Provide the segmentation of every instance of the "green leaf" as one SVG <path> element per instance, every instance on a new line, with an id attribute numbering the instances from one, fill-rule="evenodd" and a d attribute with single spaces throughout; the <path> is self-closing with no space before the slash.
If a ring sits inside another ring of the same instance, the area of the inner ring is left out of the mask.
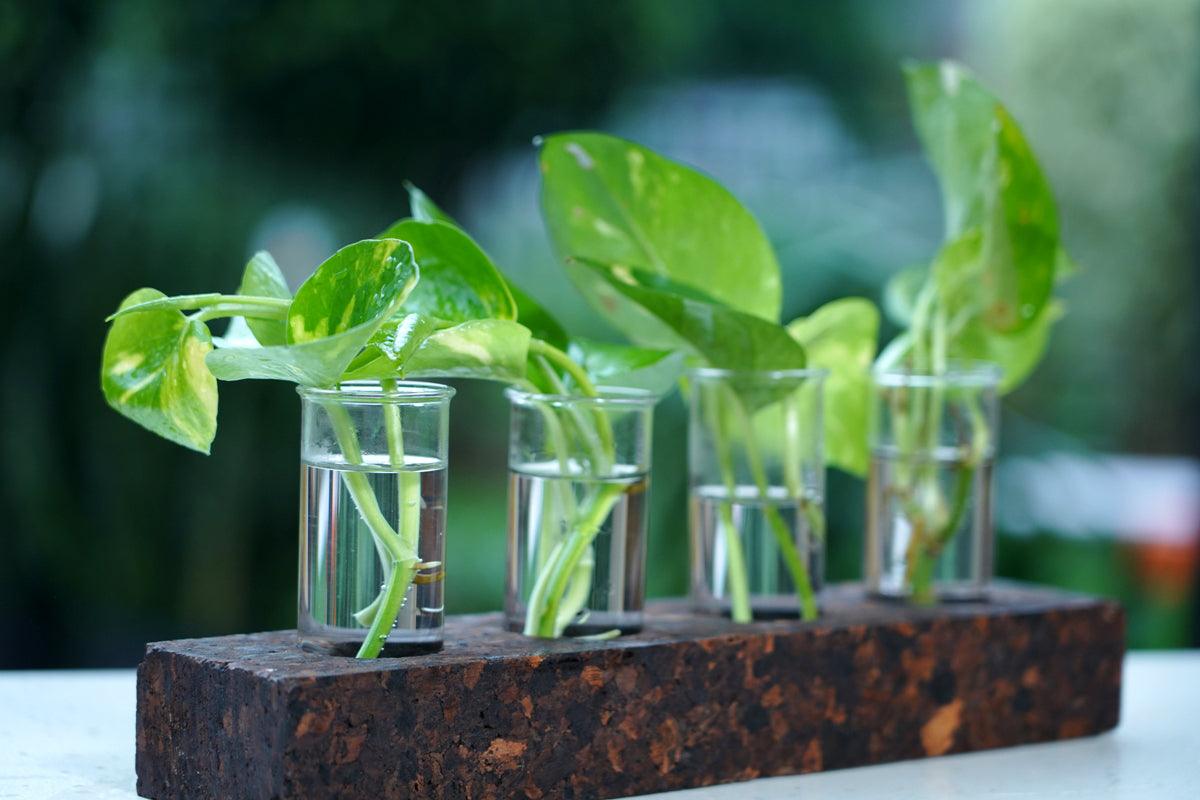
<path id="1" fill-rule="evenodd" d="M 346 369 L 381 326 L 397 312 L 417 282 L 418 274 L 411 247 L 405 242 L 393 239 L 360 241 L 341 249 L 322 264 L 298 290 L 289 310 L 287 321 L 288 344 L 284 346 L 220 349 L 209 354 L 207 362 L 214 375 L 222 380 L 275 379 L 315 386 L 330 386 L 338 383 Z"/>
<path id="2" fill-rule="evenodd" d="M 918 297 L 928 278 L 929 270 L 924 266 L 914 266 L 900 270 L 891 277 L 884 288 L 883 305 L 889 319 L 898 326 L 906 327 L 911 324 Z"/>
<path id="3" fill-rule="evenodd" d="M 595 272 L 582 267 L 582 259 L 617 266 L 636 267 L 698 290 L 734 310 L 774 322 L 778 320 L 781 302 L 781 283 L 778 264 L 767 237 L 754 217 L 725 189 L 709 177 L 629 141 L 599 133 L 577 132 L 548 136 L 541 147 L 542 205 L 544 220 L 560 256 L 581 258 L 567 265 L 570 274 L 584 294 L 625 333 L 636 340 L 643 317 L 607 292 Z"/>
<path id="4" fill-rule="evenodd" d="M 999 334 L 978 324 L 967 328 L 951 341 L 950 354 L 953 358 L 985 361 L 997 364 L 1003 370 L 999 388 L 1000 393 L 1008 393 L 1021 384 L 1033 371 L 1041 360 L 1047 347 L 1053 326 L 1064 314 L 1063 304 L 1056 300 L 1046 305 L 1033 324 L 1014 334 Z"/>
<path id="5" fill-rule="evenodd" d="M 146 311 L 114 319 L 105 341 L 102 359 L 101 386 L 107 402 L 116 411 L 164 438 L 203 453 L 208 453 L 216 431 L 218 402 L 216 381 L 205 365 L 205 357 L 213 349 L 209 331 L 203 323 L 191 320 L 178 310 L 162 308 Z M 155 289 L 142 288 L 132 293 L 121 303 L 121 308 L 166 297 Z"/>
<path id="6" fill-rule="evenodd" d="M 993 329 L 1003 332 L 1013 332 L 1031 325 L 1051 297 L 1059 258 L 1059 228 L 1056 205 L 1048 183 L 1015 121 L 1002 106 L 997 105 L 995 112 L 998 123 L 995 186 L 989 186 L 988 213 L 984 221 L 983 264 L 983 287 L 987 296 L 983 319 Z"/>
<path id="7" fill-rule="evenodd" d="M 913 64 L 905 67 L 915 127 L 941 185 L 945 208 L 947 241 L 957 240 L 969 230 L 978 229 L 982 237 L 981 275 L 977 285 L 984 324 L 1003 333 L 1011 333 L 1030 325 L 1050 298 L 1059 259 L 1057 210 L 1050 189 L 1035 157 L 1014 120 L 994 96 L 960 65 L 945 61 L 940 64 Z"/>
<path id="8" fill-rule="evenodd" d="M 462 229 L 462 227 L 431 200 L 425 193 L 412 183 L 406 181 L 404 185 L 409 195 L 411 216 L 416 220 L 423 222 L 443 222 Z"/>
<path id="9" fill-rule="evenodd" d="M 376 333 L 370 344 L 348 369 L 345 379 L 370 379 L 432 377 L 459 377 L 514 382 L 524 378 L 530 338 L 528 329 L 517 323 L 505 320 L 471 320 L 456 324 L 409 313 L 396 324 L 389 324 Z"/>
<path id="10" fill-rule="evenodd" d="M 667 342 L 669 347 L 681 347 L 700 357 L 711 367 L 749 371 L 802 368 L 806 365 L 804 349 L 793 340 L 782 326 L 727 307 L 640 285 L 638 270 L 612 267 L 578 258 L 578 266 L 588 270 L 612 292 L 626 299 L 635 313 L 640 315 L 639 330 L 647 332 L 643 344 Z"/>
<path id="11" fill-rule="evenodd" d="M 990 177 L 988 165 L 994 145 L 994 111 L 997 105 L 997 99 L 982 86 L 966 68 L 954 62 L 945 61 L 938 63 L 905 63 L 904 70 L 914 126 L 941 186 L 947 238 L 955 238 L 970 226 L 979 224 L 985 213 L 986 184 Z"/>
<path id="12" fill-rule="evenodd" d="M 531 296 L 517 285 L 509 282 L 508 287 L 515 301 L 517 309 L 517 320 L 530 330 L 533 337 L 546 342 L 561 350 L 568 346 L 569 338 L 565 330 L 555 317 Z"/>
<path id="13" fill-rule="evenodd" d="M 403 378 L 427 377 L 469 378 L 513 382 L 521 381 L 525 376 L 530 336 L 529 329 L 511 320 L 489 319 L 485 320 L 471 320 L 434 332 L 421 343 L 403 364 Z"/>
<path id="14" fill-rule="evenodd" d="M 451 323 L 416 314 L 406 314 L 397 322 L 389 322 L 376 331 L 368 344 L 347 370 L 353 372 L 361 365 L 371 362 L 373 371 L 369 376 L 355 373 L 352 377 L 399 377 L 402 373 L 402 366 L 420 344 L 430 335 L 440 328 L 449 327 Z M 377 363 L 381 358 L 385 364 Z"/>
<path id="15" fill-rule="evenodd" d="M 980 228 L 971 228 L 955 239 L 947 242 L 940 248 L 930 268 L 935 282 L 940 307 L 957 328 L 976 321 L 982 316 L 985 299 L 978 290 L 983 279 L 983 236 Z"/>
<path id="16" fill-rule="evenodd" d="M 517 319 L 517 308 L 505 280 L 485 252 L 464 232 L 452 224 L 444 222 L 422 222 L 411 218 L 394 223 L 381 236 L 385 238 L 401 239 L 411 244 L 422 274 L 422 281 L 406 301 L 405 310 L 449 321 L 462 321 L 472 319 Z"/>
<path id="17" fill-rule="evenodd" d="M 270 254 L 264 250 L 254 254 L 246 266 L 236 294 L 248 296 L 271 297 L 290 300 L 292 296 L 282 272 Z M 281 345 L 286 342 L 286 324 L 281 320 L 271 320 L 247 318 L 246 323 L 259 344 L 266 346 Z"/>
<path id="18" fill-rule="evenodd" d="M 576 339 L 571 341 L 567 350 L 569 356 L 584 369 L 595 385 L 620 386 L 646 389 L 657 395 L 663 395 L 672 389 L 684 370 L 684 354 L 678 351 L 646 348 L 601 342 L 585 339 Z"/>
<path id="19" fill-rule="evenodd" d="M 516 319 L 529 329 L 533 337 L 549 343 L 560 349 L 566 349 L 568 342 L 568 337 L 563 327 L 546 309 L 524 290 L 507 279 L 500 267 L 495 267 L 505 282 L 516 307 Z M 405 183 L 409 194 L 412 216 L 419 221 L 446 223 L 466 232 L 461 225 L 437 206 L 424 192 L 411 183 Z M 422 265 L 422 270 L 426 270 L 424 263 L 419 261 Z"/>
<path id="20" fill-rule="evenodd" d="M 879 313 L 870 301 L 859 298 L 844 298 L 825 304 L 808 317 L 797 319 L 787 325 L 788 333 L 804 346 L 810 366 L 830 370 L 824 388 L 824 425 L 826 462 L 853 474 L 865 477 L 869 464 L 867 433 L 870 384 L 869 369 L 875 354 L 879 324 Z"/>

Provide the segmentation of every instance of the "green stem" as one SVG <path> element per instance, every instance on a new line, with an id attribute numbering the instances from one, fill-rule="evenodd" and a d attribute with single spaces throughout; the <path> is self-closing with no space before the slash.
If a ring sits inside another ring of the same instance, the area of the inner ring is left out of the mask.
<path id="1" fill-rule="evenodd" d="M 936 594 L 933 587 L 936 564 L 946 546 L 954 536 L 960 526 L 966 510 L 976 469 L 975 464 L 965 463 L 959 467 L 955 483 L 951 512 L 945 524 L 915 548 L 915 564 L 910 567 L 910 579 L 913 602 L 922 605 L 928 605 L 935 602 Z"/>
<path id="2" fill-rule="evenodd" d="M 390 464 L 397 472 L 397 496 L 399 520 L 398 537 L 406 552 L 417 553 L 420 508 L 419 475 L 403 470 L 405 463 L 401 409 L 397 403 L 385 403 L 382 407 Z M 378 537 L 372 536 L 383 569 L 385 586 L 368 605 L 353 614 L 354 619 L 367 628 L 372 624 L 386 593 L 386 584 L 392 573 L 392 561 Z M 381 389 L 387 393 L 397 392 L 398 383 L 397 379 L 385 379 L 381 381 Z"/>
<path id="3" fill-rule="evenodd" d="M 713 387 L 701 385 L 697 387 L 700 391 L 708 391 L 712 395 L 705 404 L 707 422 L 713 437 L 720 470 L 728 499 L 722 502 L 719 508 L 721 535 L 725 542 L 728 555 L 727 571 L 726 575 L 730 600 L 730 610 L 732 621 L 739 623 L 749 623 L 753 617 L 746 563 L 740 535 L 733 517 L 732 501 L 736 494 L 737 488 L 732 455 L 728 439 L 724 430 L 721 399 L 724 395 Z M 704 402 L 699 397 L 696 402 Z"/>
<path id="4" fill-rule="evenodd" d="M 582 394 L 588 397 L 598 397 L 598 391 L 583 368 L 561 350 L 539 339 L 534 338 L 530 341 L 529 352 L 534 355 L 542 356 L 551 363 L 559 367 L 572 377 Z M 597 432 L 600 438 L 600 447 L 607 452 L 613 452 L 613 434 L 608 418 L 599 409 L 595 415 Z"/>
<path id="5" fill-rule="evenodd" d="M 279 319 L 286 318 L 291 301 L 286 299 L 261 296 L 239 295 L 228 295 L 217 293 L 206 293 L 159 298 L 123 308 L 106 318 L 106 322 L 131 314 L 158 309 L 174 309 L 182 311 L 216 308 L 220 308 L 230 311 L 221 316 L 244 316 L 248 315 Z"/>
<path id="6" fill-rule="evenodd" d="M 768 503 L 769 488 L 765 470 L 750 418 L 740 399 L 734 396 L 733 405 L 741 421 L 746 443 L 746 456 L 753 480 L 763 501 L 766 517 L 796 588 L 802 620 L 816 620 L 818 613 L 815 595 L 807 566 L 799 553 L 791 531 L 774 504 Z"/>
<path id="7" fill-rule="evenodd" d="M 595 538 L 602 524 L 624 491 L 624 487 L 609 483 L 598 492 L 589 506 L 577 520 L 557 559 L 550 563 L 544 584 L 541 575 L 530 598 L 525 634 L 546 638 L 554 638 L 560 635 L 562 630 L 559 626 L 559 609 L 567 583 L 582 557 Z M 543 597 L 537 597 L 538 583 L 545 587 Z"/>
<path id="8" fill-rule="evenodd" d="M 386 550 L 390 559 L 383 562 L 390 571 L 366 636 L 357 654 L 358 658 L 366 659 L 378 656 L 400 609 L 412 579 L 418 559 L 415 550 L 408 547 L 406 541 L 392 527 L 379 507 L 378 500 L 365 474 L 350 470 L 342 473 L 342 478 L 360 515 L 366 523 L 377 544 Z M 344 456 L 349 464 L 359 465 L 363 464 L 363 456 L 349 413 L 337 403 L 329 403 L 324 405 Z"/>
<path id="9" fill-rule="evenodd" d="M 746 563 L 740 536 L 733 517 L 732 503 L 727 501 L 720 504 L 720 524 L 728 555 L 727 572 L 728 589 L 730 594 L 730 609 L 732 621 L 739 623 L 749 623 L 753 619 Z"/>
<path id="10" fill-rule="evenodd" d="M 524 631 L 525 635 L 549 638 L 558 637 L 581 607 L 590 588 L 592 564 L 586 556 L 601 526 L 624 491 L 623 486 L 608 484 L 597 491 L 579 514 L 571 514 L 573 521 L 569 535 L 556 543 L 539 571 L 527 603 Z M 556 366 L 571 376 L 584 396 L 595 397 L 599 394 L 585 371 L 564 352 L 541 340 L 532 339 L 529 348 L 530 356 L 542 370 L 554 391 L 567 393 L 551 365 Z M 570 416 L 588 450 L 592 474 L 603 474 L 613 462 L 615 454 L 611 424 L 602 409 L 594 411 L 594 426 L 572 408 Z M 551 425 L 560 464 L 570 466 L 567 456 L 568 443 L 564 425 Z M 549 421 L 560 423 L 551 408 L 544 411 Z"/>

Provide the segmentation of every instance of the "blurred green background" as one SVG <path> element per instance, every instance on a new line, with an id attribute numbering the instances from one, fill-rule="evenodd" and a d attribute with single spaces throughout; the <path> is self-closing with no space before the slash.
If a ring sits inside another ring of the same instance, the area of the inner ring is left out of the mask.
<path id="1" fill-rule="evenodd" d="M 1199 313 L 1200 2 L 1196 0 L 991 0 L 987 2 L 657 2 L 549 3 L 518 0 L 445 4 L 309 2 L 0 2 L 0 371 L 0 510 L 0 667 L 133 665 L 147 640 L 286 627 L 295 623 L 298 401 L 289 385 L 223 384 L 218 438 L 207 459 L 162 441 L 107 410 L 96 384 L 105 317 L 134 286 L 151 285 L 170 294 L 234 288 L 250 252 L 270 248 L 295 285 L 338 244 L 370 235 L 407 211 L 401 181 L 411 178 L 460 219 L 509 271 L 581 335 L 612 336 L 556 269 L 538 219 L 533 136 L 566 128 L 593 127 L 628 136 L 714 174 L 757 213 L 776 244 L 785 274 L 785 320 L 847 293 L 874 297 L 890 272 L 930 258 L 941 236 L 939 198 L 909 125 L 899 63 L 904 56 L 963 59 L 1004 99 L 1024 127 L 1058 194 L 1068 247 L 1085 271 L 1064 289 L 1070 308 L 1036 377 L 1006 401 L 998 518 L 1000 574 L 1119 596 L 1131 609 L 1130 640 L 1134 646 L 1183 646 L 1199 642 L 1196 584 L 1200 532 Z M 507 410 L 496 385 L 461 384 L 452 408 L 448 607 L 454 612 L 499 608 L 502 588 Z M 649 587 L 656 596 L 685 591 L 685 419 L 675 396 L 657 414 Z M 830 578 L 858 575 L 863 496 L 861 483 L 835 473 L 830 479 Z"/>

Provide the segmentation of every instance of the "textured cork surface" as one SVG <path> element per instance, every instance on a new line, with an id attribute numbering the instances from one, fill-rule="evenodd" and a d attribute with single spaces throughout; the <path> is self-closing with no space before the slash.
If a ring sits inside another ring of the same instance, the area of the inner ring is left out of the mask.
<path id="1" fill-rule="evenodd" d="M 783 620 L 738 627 L 721 618 L 690 615 L 680 603 L 651 604 L 643 633 L 607 642 L 529 640 L 504 630 L 499 615 L 450 617 L 445 648 L 438 654 L 363 662 L 300 651 L 290 631 L 150 644 L 138 672 L 137 772 L 139 794 L 153 798 L 609 798 L 777 775 L 808 772 L 1090 735 L 1117 725 L 1124 637 L 1124 613 L 1112 602 L 1035 587 L 999 586 L 989 602 L 918 609 L 866 599 L 856 585 L 828 589 L 822 619 L 813 623 Z"/>

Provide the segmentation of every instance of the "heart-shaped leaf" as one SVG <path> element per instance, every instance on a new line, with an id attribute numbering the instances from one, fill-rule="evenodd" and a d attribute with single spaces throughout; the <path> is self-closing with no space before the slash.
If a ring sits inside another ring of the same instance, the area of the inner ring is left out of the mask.
<path id="1" fill-rule="evenodd" d="M 638 279 L 643 273 L 636 269 L 608 266 L 585 259 L 577 259 L 578 267 L 587 270 L 612 292 L 625 298 L 641 319 L 638 328 L 646 333 L 646 339 L 652 342 L 668 342 L 670 346 L 681 347 L 703 359 L 708 366 L 733 370 L 752 371 L 804 368 L 806 362 L 804 349 L 779 325 L 725 306 L 641 285 Z"/>
<path id="2" fill-rule="evenodd" d="M 216 431 L 218 401 L 216 380 L 205 365 L 205 357 L 213 349 L 209 331 L 202 322 L 191 320 L 177 309 L 159 308 L 120 317 L 114 320 L 106 338 L 102 359 L 101 386 L 108 404 L 118 412 L 164 438 L 207 454 Z M 145 288 L 131 293 L 121 304 L 122 309 L 166 296 L 156 290 Z"/>
<path id="3" fill-rule="evenodd" d="M 288 345 L 275 347 L 219 349 L 209 355 L 208 364 L 214 375 L 223 380 L 258 379 L 277 379 L 315 386 L 330 386 L 339 382 L 347 368 L 379 328 L 398 311 L 417 282 L 418 274 L 411 247 L 404 241 L 385 239 L 361 241 L 341 249 L 322 264 L 299 289 L 289 309 L 287 320 Z"/>
<path id="4" fill-rule="evenodd" d="M 423 280 L 406 300 L 405 309 L 411 312 L 455 322 L 473 319 L 517 319 L 517 308 L 503 277 L 487 255 L 465 232 L 449 223 L 439 221 L 429 222 L 407 219 L 393 224 L 380 236 L 404 240 L 412 246 Z"/>
<path id="5" fill-rule="evenodd" d="M 246 265 L 237 294 L 246 296 L 269 297 L 290 300 L 292 296 L 282 272 L 270 254 L 264 250 L 254 255 Z M 283 320 L 274 320 L 247 318 L 245 322 L 259 344 L 266 346 L 283 345 L 286 341 L 286 326 Z"/>
<path id="6" fill-rule="evenodd" d="M 411 182 L 405 182 L 405 187 L 409 197 L 412 218 L 422 222 L 443 222 L 462 229 L 460 225 L 437 205 L 421 190 Z"/>
<path id="7" fill-rule="evenodd" d="M 995 97 L 962 66 L 947 61 L 939 64 L 907 64 L 906 75 L 915 126 L 941 185 L 945 209 L 947 242 L 957 240 L 969 231 L 978 230 L 981 237 L 977 277 L 970 285 L 976 290 L 982 323 L 1001 333 L 1012 333 L 1031 325 L 1051 296 L 1059 259 L 1057 210 L 1048 184 L 1019 127 Z"/>
<path id="8" fill-rule="evenodd" d="M 568 337 L 564 328 L 544 307 L 525 291 L 508 279 L 494 262 L 493 267 L 501 276 L 515 305 L 516 320 L 529 329 L 533 337 L 546 342 L 561 350 L 568 346 Z M 443 222 L 465 232 L 462 226 L 433 202 L 426 194 L 413 184 L 406 183 L 413 219 L 424 222 Z M 426 269 L 418 253 L 418 262 Z"/>
<path id="9" fill-rule="evenodd" d="M 571 341 L 567 351 L 569 356 L 585 370 L 595 385 L 618 386 L 645 389 L 657 395 L 662 395 L 670 391 L 684 371 L 684 355 L 681 351 L 645 348 L 576 338 Z"/>
<path id="10" fill-rule="evenodd" d="M 533 337 L 546 342 L 561 350 L 566 349 L 570 341 L 566 330 L 553 315 L 525 291 L 510 281 L 508 287 L 516 303 L 518 321 L 530 330 Z"/>
<path id="11" fill-rule="evenodd" d="M 524 379 L 528 355 L 530 331 L 520 324 L 509 320 L 490 319 L 486 320 L 471 320 L 433 332 L 415 349 L 403 366 L 403 378 L 427 377 L 467 378 L 515 382 Z"/>
<path id="12" fill-rule="evenodd" d="M 824 389 L 824 408 L 825 456 L 827 462 L 855 475 L 864 476 L 870 463 L 867 438 L 869 391 L 870 387 L 869 370 L 875 354 L 879 324 L 879 313 L 870 301 L 860 298 L 844 298 L 827 303 L 807 317 L 797 319 L 787 325 L 788 332 L 804 346 L 810 366 L 829 370 Z"/>
<path id="13" fill-rule="evenodd" d="M 460 377 L 511 382 L 524 379 L 531 333 L 523 325 L 506 320 L 470 320 L 456 324 L 409 313 L 397 323 L 390 323 L 379 330 L 368 346 L 348 369 L 345 379 L 397 379 L 421 377 Z"/>
<path id="14" fill-rule="evenodd" d="M 755 218 L 725 189 L 709 177 L 629 141 L 599 133 L 575 132 L 545 137 L 540 156 L 543 218 L 558 252 L 564 257 L 579 257 L 567 267 L 581 291 L 629 337 L 638 341 L 642 316 L 623 307 L 628 304 L 603 291 L 604 283 L 593 271 L 582 268 L 583 260 L 611 265 L 633 266 L 701 291 L 735 311 L 777 322 L 781 303 L 780 269 L 768 240 Z"/>
<path id="15" fill-rule="evenodd" d="M 952 358 L 990 362 L 999 366 L 1002 374 L 998 389 L 1002 393 L 1010 392 L 1022 383 L 1035 369 L 1045 353 L 1053 326 L 1065 313 L 1061 302 L 1053 299 L 1043 310 L 1033 324 L 1013 334 L 999 334 L 976 323 L 968 327 L 952 340 L 949 353 Z"/>

